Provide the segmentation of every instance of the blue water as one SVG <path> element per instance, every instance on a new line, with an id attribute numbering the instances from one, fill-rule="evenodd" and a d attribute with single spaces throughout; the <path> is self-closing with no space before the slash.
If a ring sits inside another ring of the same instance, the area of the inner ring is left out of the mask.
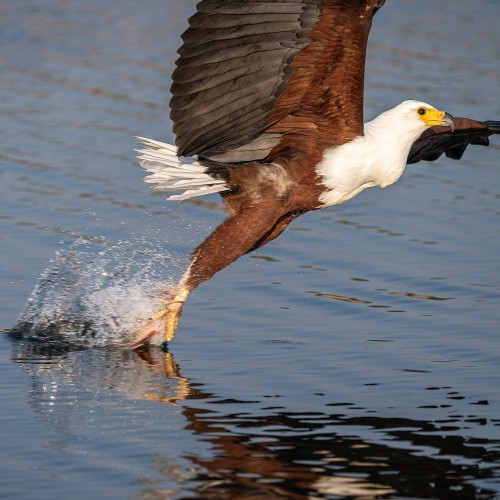
<path id="1" fill-rule="evenodd" d="M 386 190 L 369 189 L 347 204 L 302 216 L 276 241 L 236 262 L 197 290 L 187 302 L 171 351 L 128 352 L 121 342 L 154 305 L 155 290 L 181 276 L 190 251 L 225 217 L 216 195 L 188 203 L 169 202 L 150 192 L 134 159 L 135 135 L 173 141 L 168 114 L 168 90 L 177 46 L 195 2 L 72 1 L 42 0 L 0 3 L 0 123 L 1 327 L 8 329 L 20 318 L 41 321 L 55 315 L 76 320 L 62 329 L 66 345 L 0 337 L 0 467 L 0 498 L 87 498 L 494 498 L 500 496 L 500 263 L 500 138 L 488 148 L 470 148 L 459 163 L 447 159 L 410 166 L 400 181 Z M 497 1 L 421 0 L 417 2 L 389 2 L 376 16 L 369 47 L 366 84 L 366 118 L 411 97 L 427 101 L 457 116 L 499 120 L 499 5 Z M 92 335 L 75 335 L 76 330 L 91 322 Z"/>

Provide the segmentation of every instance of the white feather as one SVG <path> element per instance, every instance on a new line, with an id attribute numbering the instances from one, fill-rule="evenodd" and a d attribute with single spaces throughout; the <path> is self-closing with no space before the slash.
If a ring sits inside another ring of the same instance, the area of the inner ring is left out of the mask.
<path id="1" fill-rule="evenodd" d="M 169 144 L 147 138 L 137 137 L 145 148 L 137 150 L 141 166 L 150 174 L 144 178 L 144 182 L 155 184 L 151 189 L 160 191 L 169 190 L 180 190 L 185 191 L 178 195 L 171 195 L 166 199 L 173 200 L 183 200 L 193 197 L 227 190 L 226 180 L 214 178 L 207 173 L 207 168 L 199 163 L 195 158 L 177 157 L 178 148 Z"/>
<path id="2" fill-rule="evenodd" d="M 178 195 L 172 195 L 167 199 L 181 201 L 193 197 L 200 196 L 213 193 L 220 192 L 222 189 L 218 186 L 214 186 L 212 187 L 207 187 L 203 189 L 191 190 L 185 190 L 182 194 Z"/>

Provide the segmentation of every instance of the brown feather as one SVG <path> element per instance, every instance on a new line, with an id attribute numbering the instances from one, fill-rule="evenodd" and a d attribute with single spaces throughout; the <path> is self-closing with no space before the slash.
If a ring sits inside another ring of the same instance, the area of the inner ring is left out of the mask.
<path id="1" fill-rule="evenodd" d="M 257 241 L 265 237 L 275 224 L 280 213 L 273 197 L 262 200 L 257 206 L 249 206 L 242 209 L 234 216 L 229 217 L 210 234 L 207 238 L 193 253 L 188 276 L 184 283 L 187 290 L 191 291 L 201 283 L 209 279 L 216 273 L 224 268 L 252 249 Z"/>
<path id="2" fill-rule="evenodd" d="M 366 46 L 373 16 L 377 9 L 378 1 L 343 1 L 325 0 L 322 4 L 321 16 L 309 34 L 311 42 L 298 53 L 291 65 L 294 71 L 287 83 L 287 88 L 277 101 L 268 120 L 274 124 L 265 131 L 283 133 L 282 141 L 271 152 L 268 159 L 273 160 L 282 155 L 287 155 L 291 152 L 309 152 L 312 143 L 322 149 L 344 143 L 363 133 L 363 93 Z"/>

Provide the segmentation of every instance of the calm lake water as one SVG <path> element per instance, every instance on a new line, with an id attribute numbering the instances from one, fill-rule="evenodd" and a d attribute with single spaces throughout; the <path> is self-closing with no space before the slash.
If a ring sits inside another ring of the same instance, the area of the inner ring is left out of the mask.
<path id="1" fill-rule="evenodd" d="M 192 203 L 174 203 L 150 192 L 134 159 L 135 135 L 173 141 L 168 113 L 170 75 L 187 17 L 194 12 L 195 0 L 85 0 L 28 0 L 0 2 L 0 239 L 0 326 L 8 330 L 20 316 L 40 322 L 55 317 L 98 325 L 93 347 L 78 346 L 69 320 L 64 334 L 75 349 L 65 349 L 46 343 L 0 336 L 0 497 L 21 499 L 86 498 L 176 499 L 181 498 L 499 498 L 500 489 L 500 139 L 489 148 L 470 148 L 461 162 L 448 160 L 411 166 L 394 187 L 368 190 L 344 205 L 300 217 L 277 241 L 242 259 L 198 289 L 186 304 L 178 333 L 167 354 L 156 349 L 138 354 L 119 346 L 125 334 L 151 306 L 157 287 L 177 280 L 192 249 L 225 217 L 216 195 Z M 407 98 L 423 99 L 458 116 L 499 120 L 500 3 L 496 0 L 391 1 L 376 17 L 368 54 L 366 109 L 367 119 Z"/>

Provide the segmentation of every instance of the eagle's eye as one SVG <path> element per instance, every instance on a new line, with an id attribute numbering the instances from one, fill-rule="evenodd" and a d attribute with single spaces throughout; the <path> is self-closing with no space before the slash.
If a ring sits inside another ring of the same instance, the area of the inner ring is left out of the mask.
<path id="1" fill-rule="evenodd" d="M 426 113 L 426 109 L 422 107 L 421 106 L 418 110 L 418 114 L 422 116 L 423 115 Z"/>

